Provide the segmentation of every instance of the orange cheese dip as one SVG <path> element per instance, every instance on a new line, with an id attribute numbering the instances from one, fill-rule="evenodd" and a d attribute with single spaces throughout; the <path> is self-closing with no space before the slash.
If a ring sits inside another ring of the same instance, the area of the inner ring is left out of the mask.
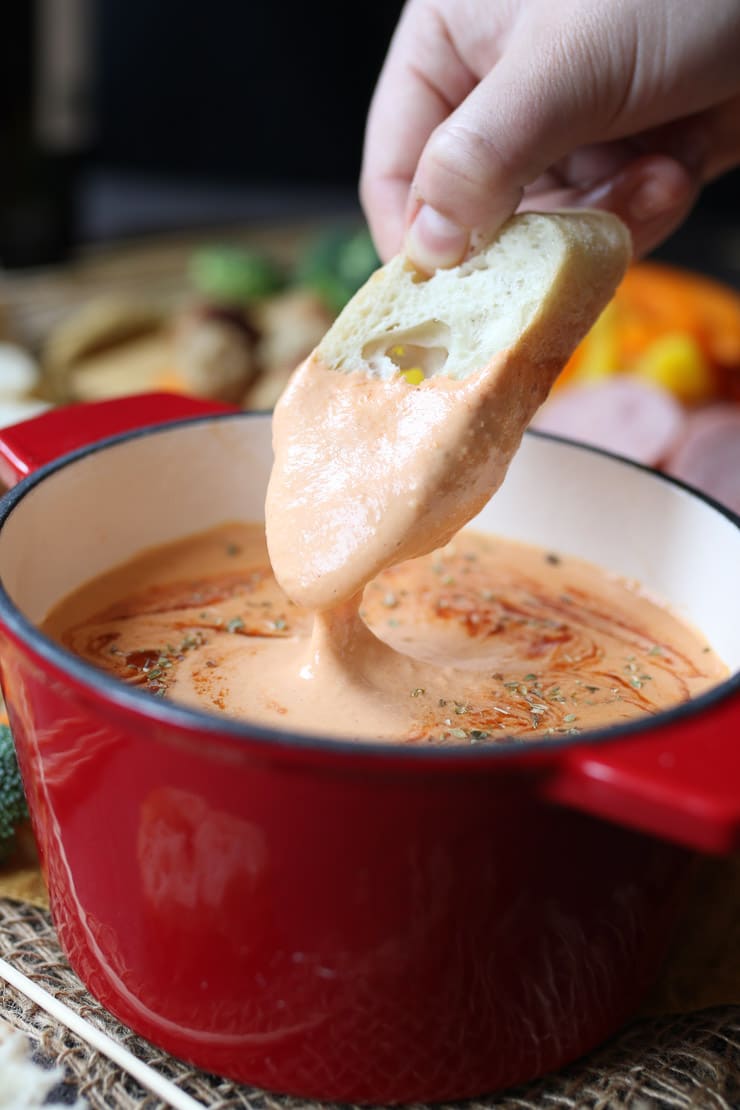
<path id="1" fill-rule="evenodd" d="M 46 632 L 79 656 L 128 683 L 186 705 L 289 731 L 368 740 L 461 745 L 561 737 L 634 719 L 681 703 L 726 678 L 727 668 L 700 635 L 632 583 L 576 558 L 465 530 L 443 549 L 383 571 L 365 587 L 361 602 L 315 615 L 288 600 L 272 574 L 262 525 L 234 523 L 152 550 L 84 585 L 55 608 L 43 625 Z"/>

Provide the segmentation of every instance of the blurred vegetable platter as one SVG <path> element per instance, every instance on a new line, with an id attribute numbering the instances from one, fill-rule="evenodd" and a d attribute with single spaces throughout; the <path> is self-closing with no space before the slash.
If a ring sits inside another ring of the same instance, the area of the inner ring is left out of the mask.
<path id="1" fill-rule="evenodd" d="M 535 418 L 535 427 L 600 447 L 661 470 L 688 483 L 740 515 L 740 292 L 699 274 L 645 261 L 630 268 L 614 298 L 565 367 L 552 394 Z"/>
<path id="2" fill-rule="evenodd" d="M 8 280 L 0 274 L 0 425 L 28 417 L 46 405 L 98 399 L 155 389 L 189 393 L 260 410 L 271 410 L 296 365 L 314 348 L 338 312 L 379 263 L 366 227 L 238 230 L 223 235 L 223 242 L 201 237 L 108 248 L 58 272 Z M 709 413 L 713 440 L 720 420 L 725 447 L 716 466 L 740 472 L 740 458 L 731 453 L 740 442 L 740 293 L 701 275 L 645 261 L 631 267 L 615 297 L 570 360 L 534 425 L 610 449 L 678 474 L 740 510 L 740 481 L 728 488 L 685 462 L 682 449 Z"/>
<path id="3" fill-rule="evenodd" d="M 740 399 L 740 293 L 702 275 L 655 263 L 644 262 L 631 267 L 612 301 L 573 356 L 557 383 L 559 387 L 597 382 L 615 374 L 626 373 L 668 390 L 682 403 L 692 406 L 718 399 Z"/>
<path id="4" fill-rule="evenodd" d="M 78 272 L 0 279 L 0 425 L 26 418 L 47 405 L 105 398 L 154 389 L 184 392 L 260 409 L 272 409 L 293 368 L 313 349 L 338 312 L 380 263 L 365 226 L 296 233 L 286 249 L 272 251 L 270 242 L 259 244 L 259 236 L 228 236 L 228 242 L 204 242 L 163 249 L 163 256 L 148 244 L 138 255 L 131 248 L 101 267 L 94 259 Z M 152 260 L 151 273 L 146 271 L 146 258 Z"/>

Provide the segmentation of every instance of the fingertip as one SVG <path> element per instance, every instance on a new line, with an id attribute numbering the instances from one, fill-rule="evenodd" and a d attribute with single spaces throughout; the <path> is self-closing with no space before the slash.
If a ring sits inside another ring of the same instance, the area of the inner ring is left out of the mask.
<path id="1" fill-rule="evenodd" d="M 368 222 L 372 238 L 380 260 L 384 264 L 401 251 L 403 244 L 403 225 L 401 220 L 387 215 L 379 219 Z"/>
<path id="2" fill-rule="evenodd" d="M 428 204 L 421 204 L 406 233 L 404 244 L 405 253 L 416 268 L 426 273 L 432 274 L 438 269 L 449 268 L 460 263 L 467 252 L 470 240 L 470 232 Z"/>
<path id="3" fill-rule="evenodd" d="M 664 154 L 651 154 L 635 159 L 613 178 L 579 197 L 579 205 L 602 208 L 612 211 L 624 221 L 632 234 L 635 257 L 643 255 L 664 240 L 685 218 L 697 197 L 701 184 L 699 178 L 682 162 Z"/>
<path id="4" fill-rule="evenodd" d="M 402 249 L 405 228 L 404 211 L 408 189 L 408 183 L 393 181 L 361 182 L 360 199 L 375 246 L 382 262 L 386 262 Z"/>
<path id="5" fill-rule="evenodd" d="M 674 160 L 666 157 L 652 158 L 648 165 L 643 165 L 635 176 L 632 190 L 628 200 L 628 214 L 632 222 L 646 223 L 682 207 L 694 190 L 694 183 L 687 168 Z"/>

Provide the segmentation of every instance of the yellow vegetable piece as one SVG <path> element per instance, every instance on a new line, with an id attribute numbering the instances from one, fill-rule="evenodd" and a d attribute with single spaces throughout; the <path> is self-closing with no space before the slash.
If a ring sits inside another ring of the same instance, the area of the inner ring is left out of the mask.
<path id="1" fill-rule="evenodd" d="M 713 373 L 697 341 L 691 336 L 683 332 L 674 332 L 663 335 L 652 342 L 634 364 L 634 372 L 637 376 L 668 389 L 682 402 L 696 403 L 710 399 L 715 394 L 716 386 Z"/>
<path id="2" fill-rule="evenodd" d="M 391 357 L 403 357 L 405 353 L 405 349 L 403 345 L 398 345 L 391 348 L 390 353 Z"/>
<path id="3" fill-rule="evenodd" d="M 581 360 L 571 380 L 575 382 L 595 382 L 621 371 L 619 322 L 616 307 L 613 300 L 604 310 L 582 342 Z"/>
<path id="4" fill-rule="evenodd" d="M 152 389 L 168 392 L 181 393 L 185 394 L 188 393 L 188 385 L 182 377 L 174 370 L 166 370 L 156 378 L 152 385 Z"/>
<path id="5" fill-rule="evenodd" d="M 740 366 L 740 294 L 735 290 L 701 274 L 654 262 L 642 262 L 629 269 L 617 293 L 617 301 L 644 320 L 655 333 L 683 332 L 693 336 L 710 361 L 731 367 Z"/>
<path id="6" fill-rule="evenodd" d="M 408 383 L 412 385 L 418 385 L 426 379 L 424 373 L 421 368 L 414 367 L 401 371 L 401 373 Z"/>

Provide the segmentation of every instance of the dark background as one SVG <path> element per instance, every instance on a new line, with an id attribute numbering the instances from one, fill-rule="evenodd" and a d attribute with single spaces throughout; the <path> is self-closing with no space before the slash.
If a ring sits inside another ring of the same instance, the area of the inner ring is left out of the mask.
<path id="1" fill-rule="evenodd" d="M 128 3 L 100 3 L 95 55 L 99 62 L 94 87 L 98 125 L 93 157 L 106 165 L 265 182 L 294 181 L 353 184 L 358 174 L 364 121 L 371 92 L 401 6 L 398 0 L 378 0 L 362 6 L 331 0 L 316 4 L 297 3 L 293 0 L 231 3 L 197 0 L 132 0 Z"/>
<path id="2" fill-rule="evenodd" d="M 314 5 L 284 0 L 5 0 L 0 48 L 0 256 L 6 264 L 28 264 L 68 253 L 77 242 L 175 228 L 357 212 L 356 188 L 367 107 L 401 5 L 399 0 L 380 0 L 355 6 L 333 0 Z M 661 256 L 719 274 L 740 284 L 740 175 L 735 173 L 708 187 L 687 225 L 660 251 Z M 79 25 L 86 60 L 81 72 L 55 94 L 69 99 L 71 112 L 83 120 L 73 140 L 39 140 L 34 97 L 43 63 L 37 44 L 45 6 L 54 3 Z"/>

